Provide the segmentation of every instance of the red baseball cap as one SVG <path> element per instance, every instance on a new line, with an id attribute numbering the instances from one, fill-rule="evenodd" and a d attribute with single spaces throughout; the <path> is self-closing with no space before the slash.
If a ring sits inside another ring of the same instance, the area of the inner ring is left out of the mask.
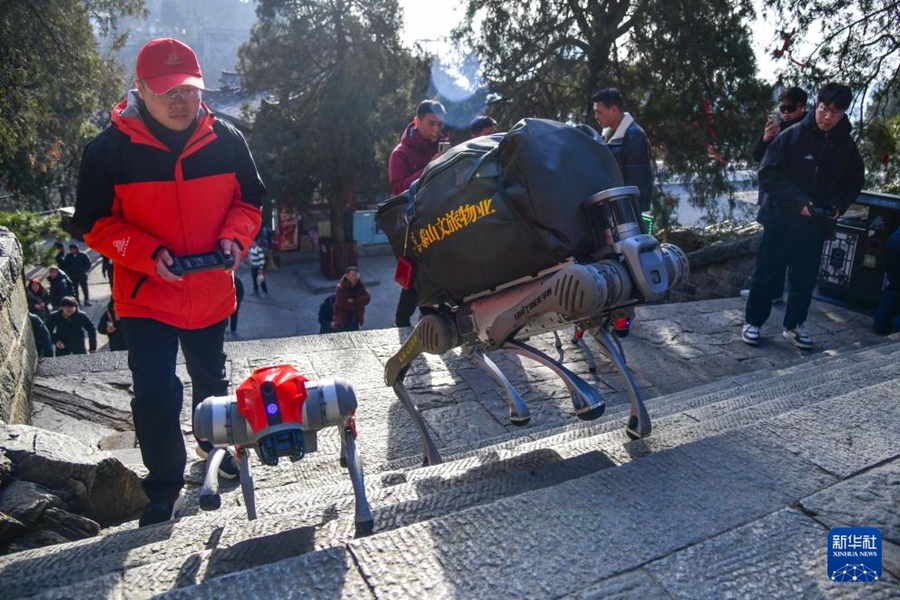
<path id="1" fill-rule="evenodd" d="M 201 89 L 205 88 L 199 63 L 195 53 L 188 45 L 171 38 L 157 38 L 145 44 L 138 54 L 136 66 L 136 75 L 153 93 L 162 94 L 180 85 L 190 85 Z"/>

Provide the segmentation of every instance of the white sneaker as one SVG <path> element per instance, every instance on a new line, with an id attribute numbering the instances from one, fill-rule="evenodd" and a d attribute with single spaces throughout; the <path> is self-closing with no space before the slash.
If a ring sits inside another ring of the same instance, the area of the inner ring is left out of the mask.
<path id="1" fill-rule="evenodd" d="M 783 337 L 796 347 L 802 349 L 807 350 L 813 348 L 813 343 L 805 328 L 804 324 L 802 323 L 796 326 L 792 329 L 783 328 Z"/>
<path id="2" fill-rule="evenodd" d="M 743 328 L 741 338 L 744 343 L 755 346 L 759 344 L 760 338 L 760 328 L 750 324 L 746 324 Z"/>

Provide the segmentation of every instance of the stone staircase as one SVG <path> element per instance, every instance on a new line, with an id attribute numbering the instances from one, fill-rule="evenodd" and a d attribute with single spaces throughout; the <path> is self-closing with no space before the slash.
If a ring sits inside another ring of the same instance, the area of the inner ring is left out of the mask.
<path id="1" fill-rule="evenodd" d="M 730 376 L 713 383 L 646 400 L 654 424 L 651 437 L 633 441 L 624 434 L 627 404 L 614 402 L 597 422 L 547 418 L 504 434 L 441 447 L 444 464 L 422 468 L 421 449 L 392 393 L 377 382 L 381 372 L 353 379 L 359 398 L 359 439 L 376 530 L 370 537 L 355 538 L 351 481 L 338 463 L 337 431 L 320 432 L 319 451 L 294 464 L 283 461 L 276 469 L 254 465 L 258 519 L 248 523 L 238 485 L 223 485 L 222 509 L 208 513 L 198 510 L 197 495 L 203 467 L 199 461 L 190 465 L 187 509 L 178 521 L 138 530 L 134 521 L 104 531 L 100 537 L 0 557 L 0 598 L 174 597 L 179 598 L 268 597 L 438 598 L 561 597 L 897 597 L 900 593 L 900 381 L 900 336 L 866 348 L 845 347 L 786 367 Z M 836 584 L 827 579 L 826 533 L 833 526 L 879 526 L 884 537 L 884 578 L 875 584 Z M 366 332 L 395 344 L 396 332 Z M 316 372 L 314 359 L 299 368 Z M 348 350 L 347 364 L 360 359 Z"/>

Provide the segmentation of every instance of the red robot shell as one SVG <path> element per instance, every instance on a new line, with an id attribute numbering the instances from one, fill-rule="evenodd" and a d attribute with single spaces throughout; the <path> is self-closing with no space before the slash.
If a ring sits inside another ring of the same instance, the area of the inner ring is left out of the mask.
<path id="1" fill-rule="evenodd" d="M 290 365 L 274 365 L 256 369 L 238 388 L 236 392 L 239 413 L 246 419 L 255 434 L 271 425 L 291 422 L 302 423 L 302 414 L 303 404 L 307 398 L 306 379 Z M 274 395 L 270 394 L 274 385 Z"/>

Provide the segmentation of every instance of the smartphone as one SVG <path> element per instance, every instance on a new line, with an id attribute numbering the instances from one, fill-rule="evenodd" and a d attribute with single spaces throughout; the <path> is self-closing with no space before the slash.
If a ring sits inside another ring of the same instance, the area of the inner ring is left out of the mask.
<path id="1" fill-rule="evenodd" d="M 450 142 L 448 141 L 440 141 L 438 145 L 438 153 L 439 155 L 445 153 L 450 147 Z"/>
<path id="2" fill-rule="evenodd" d="M 772 124 L 776 125 L 779 123 L 779 119 L 778 115 L 773 114 L 769 114 L 767 118 L 767 124 Z"/>

